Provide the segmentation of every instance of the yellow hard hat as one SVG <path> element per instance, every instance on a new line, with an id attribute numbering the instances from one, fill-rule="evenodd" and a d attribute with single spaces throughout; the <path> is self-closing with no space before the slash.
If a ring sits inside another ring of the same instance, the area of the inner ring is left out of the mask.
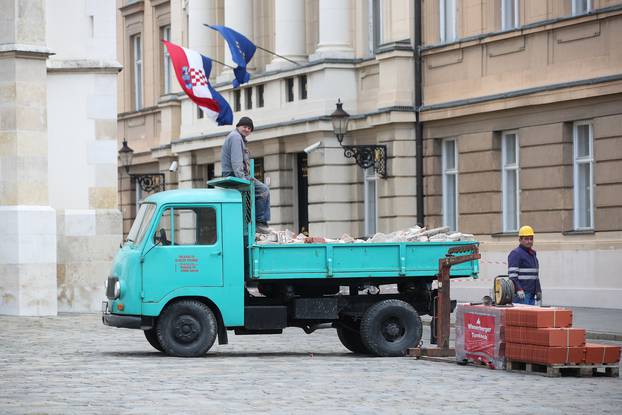
<path id="1" fill-rule="evenodd" d="M 527 225 L 520 227 L 519 234 L 518 232 L 519 237 L 526 237 L 530 236 L 533 237 L 534 235 L 534 231 L 532 227 Z"/>

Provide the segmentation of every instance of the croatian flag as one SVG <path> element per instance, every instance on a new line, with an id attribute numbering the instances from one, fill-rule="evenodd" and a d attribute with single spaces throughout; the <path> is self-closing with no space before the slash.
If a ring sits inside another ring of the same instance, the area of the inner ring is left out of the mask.
<path id="1" fill-rule="evenodd" d="M 211 70 L 211 60 L 195 51 L 187 49 L 163 40 L 166 47 L 171 58 L 177 79 L 182 88 L 189 98 L 201 108 L 205 115 L 215 121 L 219 125 L 231 125 L 233 121 L 233 114 L 229 105 L 221 95 L 210 85 L 208 81 Z"/>
<path id="2" fill-rule="evenodd" d="M 235 78 L 232 83 L 233 87 L 237 88 L 242 84 L 248 82 L 250 79 L 250 74 L 247 72 L 246 67 L 254 55 L 257 47 L 250 40 L 240 33 L 226 26 L 214 25 L 204 25 L 219 32 L 225 40 L 230 50 L 232 59 L 238 66 L 233 70 Z"/>

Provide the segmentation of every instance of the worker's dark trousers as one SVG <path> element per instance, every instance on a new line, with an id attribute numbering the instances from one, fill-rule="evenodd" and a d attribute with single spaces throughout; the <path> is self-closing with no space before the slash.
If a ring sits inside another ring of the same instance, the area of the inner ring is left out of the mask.
<path id="1" fill-rule="evenodd" d="M 262 222 L 267 223 L 271 220 L 270 205 L 270 195 L 269 188 L 263 183 L 256 179 L 252 179 L 255 187 L 255 204 L 256 222 Z"/>
<path id="2" fill-rule="evenodd" d="M 513 299 L 513 303 L 520 304 L 535 305 L 535 295 L 532 293 L 525 292 L 525 297 L 522 301 L 516 294 Z"/>

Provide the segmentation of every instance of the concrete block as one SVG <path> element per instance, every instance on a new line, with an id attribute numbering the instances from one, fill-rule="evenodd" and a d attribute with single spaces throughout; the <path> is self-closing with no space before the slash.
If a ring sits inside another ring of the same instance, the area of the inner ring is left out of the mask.
<path id="1" fill-rule="evenodd" d="M 521 167 L 543 167 L 555 165 L 558 166 L 564 164 L 565 160 L 564 153 L 564 145 L 560 144 L 553 144 L 531 147 L 525 147 L 521 146 L 519 159 Z"/>
<path id="2" fill-rule="evenodd" d="M 64 213 L 64 235 L 69 236 L 90 236 L 96 234 L 96 211 L 91 209 L 87 210 L 66 209 Z"/>
<path id="3" fill-rule="evenodd" d="M 536 146 L 547 144 L 558 144 L 563 142 L 563 137 L 564 127 L 563 123 L 553 123 L 555 124 L 550 124 L 531 126 L 520 128 L 518 131 L 518 140 L 521 147 Z"/>
<path id="4" fill-rule="evenodd" d="M 116 187 L 89 187 L 89 207 L 96 209 L 111 209 L 117 207 L 117 191 Z"/>
<path id="5" fill-rule="evenodd" d="M 117 171 L 117 165 L 113 164 L 99 164 L 94 166 L 94 170 L 95 180 L 94 185 L 97 187 L 113 187 L 117 186 L 118 182 Z M 168 185 L 168 179 L 167 182 Z"/>
<path id="6" fill-rule="evenodd" d="M 499 171 L 501 167 L 500 152 L 492 151 L 485 151 L 483 152 L 476 152 L 463 154 L 459 154 L 458 159 L 459 169 L 459 173 L 477 172 L 494 170 Z M 442 162 L 439 165 L 439 173 L 441 172 Z"/>
<path id="7" fill-rule="evenodd" d="M 599 139 L 611 137 L 615 137 L 619 138 L 622 134 L 622 114 L 610 115 L 612 116 L 594 118 L 593 123 L 593 130 L 594 138 Z"/>
<path id="8" fill-rule="evenodd" d="M 121 238 L 122 234 L 122 216 L 121 212 L 117 209 L 97 209 L 96 212 L 96 235 L 113 235 Z"/>
<path id="9" fill-rule="evenodd" d="M 545 189 L 523 190 L 520 195 L 521 205 L 521 211 L 542 210 L 554 210 L 572 207 L 572 189 L 561 189 Z"/>
<path id="10" fill-rule="evenodd" d="M 622 207 L 618 206 L 613 207 L 599 207 L 595 210 L 594 214 L 595 228 L 598 231 L 622 231 Z"/>
<path id="11" fill-rule="evenodd" d="M 95 128 L 95 140 L 114 140 L 116 143 L 117 131 L 117 121 L 115 117 L 111 119 L 98 119 L 94 120 Z"/>
<path id="12" fill-rule="evenodd" d="M 56 315 L 57 311 L 56 290 L 56 273 L 55 264 L 0 264 L 0 273 L 3 277 L 0 281 L 0 314 L 29 316 L 27 315 Z"/>
<path id="13" fill-rule="evenodd" d="M 488 172 L 480 172 L 464 174 L 460 174 L 459 179 L 460 192 L 471 193 L 480 192 L 501 191 L 501 171 L 490 171 Z"/>
<path id="14" fill-rule="evenodd" d="M 416 214 L 416 199 L 413 197 L 391 197 L 389 198 L 379 198 L 378 202 L 379 212 L 380 216 L 412 216 Z"/>
<path id="15" fill-rule="evenodd" d="M 486 193 L 479 193 L 459 194 L 459 208 L 461 214 L 476 213 L 494 213 L 501 214 L 501 192 L 488 192 Z"/>
<path id="16" fill-rule="evenodd" d="M 458 230 L 463 233 L 480 234 L 492 234 L 501 230 L 501 215 L 495 213 L 493 214 L 460 214 L 458 221 Z"/>
<path id="17" fill-rule="evenodd" d="M 550 167 L 524 168 L 519 169 L 519 183 L 521 190 L 542 189 L 550 188 L 573 187 L 572 166 L 552 166 Z"/>
<path id="18" fill-rule="evenodd" d="M 465 134 L 461 135 L 457 141 L 458 145 L 459 153 L 486 151 L 494 150 L 494 134 L 491 130 L 490 132 L 482 132 L 469 134 Z"/>
<path id="19" fill-rule="evenodd" d="M 618 160 L 622 159 L 622 133 L 621 136 L 616 137 L 604 138 L 599 139 L 594 142 L 594 157 L 597 163 L 601 161 L 612 160 Z M 622 179 L 622 173 L 621 176 L 621 181 Z"/>
<path id="20" fill-rule="evenodd" d="M 90 164 L 103 164 L 108 165 L 112 164 L 116 165 L 118 154 L 117 144 L 116 140 L 96 140 L 87 143 L 87 162 Z"/>
<path id="21" fill-rule="evenodd" d="M 622 182 L 622 160 L 616 160 L 612 161 L 603 161 L 597 163 L 594 169 L 595 183 L 597 186 L 601 184 L 614 184 Z"/>
<path id="22" fill-rule="evenodd" d="M 87 117 L 93 119 L 111 119 L 116 117 L 116 100 L 114 94 L 93 94 L 87 96 Z"/>

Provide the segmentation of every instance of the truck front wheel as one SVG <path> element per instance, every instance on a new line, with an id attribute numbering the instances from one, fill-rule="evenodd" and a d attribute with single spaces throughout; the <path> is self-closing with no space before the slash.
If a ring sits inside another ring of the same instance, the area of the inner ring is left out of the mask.
<path id="1" fill-rule="evenodd" d="M 217 321 L 213 313 L 208 306 L 198 301 L 190 300 L 182 300 L 166 307 L 158 320 L 157 327 L 158 340 L 166 353 L 170 355 L 184 357 L 196 357 L 204 355 L 212 346 L 217 336 Z"/>
<path id="2" fill-rule="evenodd" d="M 391 299 L 378 302 L 370 307 L 363 316 L 361 323 L 361 335 L 362 341 L 366 348 L 376 355 L 384 357 L 404 356 L 410 347 L 414 347 L 420 342 L 422 335 L 422 325 L 421 320 L 415 309 L 409 304 L 400 300 Z"/>
<path id="3" fill-rule="evenodd" d="M 148 330 L 144 330 L 144 333 L 146 338 L 150 345 L 154 347 L 156 349 L 161 352 L 165 352 L 164 351 L 160 343 L 158 338 L 156 329 L 154 328 L 153 328 Z"/>
<path id="4" fill-rule="evenodd" d="M 348 323 L 339 325 L 336 329 L 338 337 L 344 347 L 354 353 L 361 354 L 370 354 L 369 350 L 365 346 L 362 341 L 361 337 L 360 328 L 360 324 L 356 324 L 354 328 L 351 324 L 346 324 Z"/>

